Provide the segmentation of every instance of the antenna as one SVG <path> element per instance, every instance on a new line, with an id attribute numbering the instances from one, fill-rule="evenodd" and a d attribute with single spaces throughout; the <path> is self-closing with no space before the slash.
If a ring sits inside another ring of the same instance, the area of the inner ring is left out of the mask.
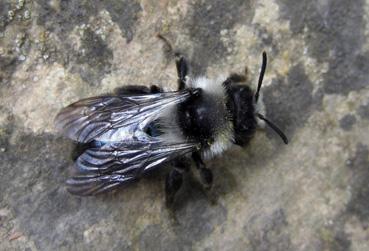
<path id="1" fill-rule="evenodd" d="M 285 144 L 288 144 L 288 140 L 285 134 L 274 124 L 263 116 L 262 114 L 256 113 L 256 114 L 258 117 L 259 118 L 266 122 L 266 124 L 272 128 L 281 138 Z"/>
<path id="2" fill-rule="evenodd" d="M 255 103 L 257 103 L 258 102 L 259 94 L 262 84 L 266 68 L 267 64 L 267 56 L 265 50 L 262 54 L 262 64 L 260 73 L 259 78 L 256 94 L 255 92 Z"/>

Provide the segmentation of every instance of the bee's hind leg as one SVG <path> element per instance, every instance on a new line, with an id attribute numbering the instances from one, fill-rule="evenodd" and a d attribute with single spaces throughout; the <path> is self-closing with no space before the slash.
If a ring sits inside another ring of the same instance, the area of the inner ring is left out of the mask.
<path id="1" fill-rule="evenodd" d="M 201 181 L 203 185 L 206 189 L 210 189 L 212 187 L 213 181 L 213 175 L 211 170 L 205 166 L 205 165 L 199 153 L 198 152 L 194 152 L 192 155 L 192 157 L 195 163 L 197 168 L 199 171 Z"/>
<path id="2" fill-rule="evenodd" d="M 201 153 L 195 152 L 192 155 L 192 159 L 193 159 L 199 172 L 200 180 L 202 184 L 205 189 L 203 191 L 205 194 L 207 198 L 213 205 L 217 204 L 217 196 L 214 190 L 215 189 L 211 189 L 213 185 L 213 174 L 211 170 L 205 166 L 200 154 Z"/>
<path id="3" fill-rule="evenodd" d="M 174 55 L 175 59 L 176 66 L 178 79 L 178 90 L 183 90 L 184 88 L 185 90 L 188 71 L 188 64 L 186 59 L 185 59 L 184 55 L 179 52 L 175 52 L 171 44 L 165 37 L 160 34 L 157 34 L 157 37 L 163 41 L 165 45 L 165 49 L 167 54 L 172 55 Z"/>
<path id="4" fill-rule="evenodd" d="M 176 161 L 175 166 L 167 175 L 166 179 L 165 184 L 166 203 L 167 207 L 171 207 L 173 205 L 175 198 L 176 193 L 178 192 L 182 185 L 183 181 L 183 174 L 189 169 L 185 162 L 181 160 L 177 160 L 179 161 Z"/>

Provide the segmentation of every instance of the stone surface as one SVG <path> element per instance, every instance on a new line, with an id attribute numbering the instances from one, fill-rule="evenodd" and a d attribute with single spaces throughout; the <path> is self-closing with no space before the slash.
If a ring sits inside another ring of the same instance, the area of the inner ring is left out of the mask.
<path id="1" fill-rule="evenodd" d="M 369 110 L 369 31 L 369 2 L 364 0 L 350 1 L 236 0 L 179 0 L 62 1 L 58 0 L 0 0 L 0 250 L 282 250 L 369 250 Z M 211 196 L 204 191 L 193 174 L 187 176 L 172 213 L 165 209 L 163 182 L 168 168 L 153 174 L 137 183 L 102 196 L 84 198 L 68 195 L 63 184 L 72 166 L 70 158 L 72 143 L 58 135 L 53 126 L 53 119 L 60 108 L 81 98 L 108 92 L 119 86 L 131 84 L 156 84 L 170 90 L 176 87 L 175 66 L 155 36 L 159 31 L 190 59 L 193 74 L 205 73 L 211 77 L 232 72 L 241 72 L 248 66 L 250 84 L 256 84 L 263 49 L 268 53 L 269 63 L 262 91 L 268 117 L 279 125 L 290 138 L 290 144 L 285 147 L 270 129 L 258 131 L 248 147 L 244 149 L 235 147 L 224 155 L 206 163 L 214 170 L 215 182 Z"/>

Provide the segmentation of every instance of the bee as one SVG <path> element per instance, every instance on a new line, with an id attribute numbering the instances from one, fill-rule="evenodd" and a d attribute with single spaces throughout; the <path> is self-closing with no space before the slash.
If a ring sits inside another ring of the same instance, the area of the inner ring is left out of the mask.
<path id="1" fill-rule="evenodd" d="M 157 86 L 125 86 L 120 88 L 113 94 L 83 99 L 63 108 L 56 117 L 56 127 L 67 137 L 83 145 L 83 150 L 75 162 L 77 174 L 67 180 L 68 192 L 83 196 L 96 195 L 138 180 L 145 174 L 166 164 L 173 164 L 167 176 L 165 182 L 166 203 L 171 204 L 183 182 L 183 174 L 189 170 L 189 160 L 193 160 L 199 172 L 201 183 L 209 189 L 213 182 L 213 173 L 204 161 L 222 153 L 234 145 L 247 146 L 258 127 L 263 124 L 270 126 L 287 145 L 288 141 L 284 133 L 261 113 L 261 107 L 259 95 L 267 63 L 266 52 L 262 53 L 262 64 L 256 91 L 244 84 L 247 76 L 238 74 L 212 79 L 204 77 L 190 77 L 188 63 L 181 53 L 174 53 L 178 78 L 178 91 L 165 92 Z M 173 53 L 172 48 L 168 40 L 159 34 L 158 36 Z"/>

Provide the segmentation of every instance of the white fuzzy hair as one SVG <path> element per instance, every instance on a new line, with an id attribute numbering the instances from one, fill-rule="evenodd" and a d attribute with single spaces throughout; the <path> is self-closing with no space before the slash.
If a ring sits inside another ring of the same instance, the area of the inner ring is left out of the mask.
<path id="1" fill-rule="evenodd" d="M 227 99 L 226 90 L 222 84 L 226 78 L 224 77 L 220 77 L 214 80 L 202 77 L 192 79 L 188 79 L 186 85 L 189 88 L 198 88 L 202 89 L 204 95 L 208 95 L 220 102 L 223 108 L 223 114 L 219 113 L 219 123 L 217 123 L 215 130 L 215 138 L 214 142 L 210 143 L 209 147 L 202 152 L 202 156 L 205 159 L 209 159 L 224 152 L 226 150 L 232 146 L 234 132 L 233 131 L 233 124 L 230 118 L 230 114 L 226 114 L 228 111 L 226 105 Z M 176 110 L 177 106 L 170 107 L 162 115 L 160 119 L 162 127 L 163 133 L 160 137 L 163 140 L 167 142 L 182 142 L 186 140 L 178 123 L 177 112 Z"/>
<path id="2" fill-rule="evenodd" d="M 226 119 L 230 117 L 228 114 L 220 114 L 219 123 L 220 127 L 217 128 L 214 142 L 210 146 L 210 147 L 203 152 L 202 155 L 205 159 L 209 159 L 217 155 L 219 155 L 231 147 L 233 139 L 234 134 L 233 129 L 233 122 L 229 119 Z M 221 76 L 214 80 L 203 77 L 199 77 L 189 81 L 188 83 L 189 87 L 196 88 L 201 88 L 205 95 L 209 95 L 213 96 L 222 102 L 222 106 L 224 107 L 224 111 L 228 111 L 226 107 L 227 97 L 226 90 L 222 83 L 227 79 L 223 76 Z M 221 119 L 226 120 L 222 123 Z"/>

